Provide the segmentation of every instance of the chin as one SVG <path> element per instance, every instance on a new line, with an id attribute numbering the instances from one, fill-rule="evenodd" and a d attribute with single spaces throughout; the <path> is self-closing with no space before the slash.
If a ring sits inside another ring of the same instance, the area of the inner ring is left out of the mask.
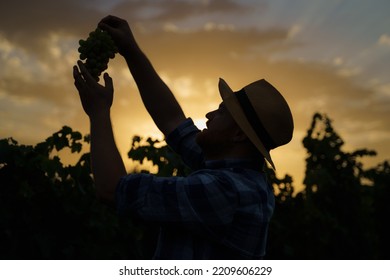
<path id="1" fill-rule="evenodd" d="M 213 144 L 215 140 L 212 132 L 207 129 L 203 129 L 203 130 L 199 132 L 196 136 L 195 140 L 196 142 L 203 150 L 209 148 L 207 147 L 213 146 Z"/>
<path id="2" fill-rule="evenodd" d="M 201 146 L 202 146 L 201 143 L 203 142 L 205 131 L 208 129 L 204 129 L 198 133 L 197 134 L 195 138 L 196 143 Z"/>

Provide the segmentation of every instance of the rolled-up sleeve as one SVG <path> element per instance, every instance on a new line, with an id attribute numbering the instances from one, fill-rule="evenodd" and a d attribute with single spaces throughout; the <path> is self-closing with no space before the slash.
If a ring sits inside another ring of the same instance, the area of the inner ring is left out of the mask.
<path id="1" fill-rule="evenodd" d="M 180 155 L 184 163 L 188 166 L 193 170 L 197 170 L 204 167 L 204 159 L 202 150 L 196 142 L 196 136 L 200 131 L 194 124 L 191 118 L 188 118 L 182 123 L 173 131 L 169 134 L 166 140 L 167 144 L 178 154 Z"/>

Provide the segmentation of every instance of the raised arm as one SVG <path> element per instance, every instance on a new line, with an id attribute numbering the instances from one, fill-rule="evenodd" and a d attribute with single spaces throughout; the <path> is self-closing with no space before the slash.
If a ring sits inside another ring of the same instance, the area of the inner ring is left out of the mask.
<path id="1" fill-rule="evenodd" d="M 99 22 L 99 27 L 109 33 L 117 45 L 119 52 L 125 59 L 140 92 L 141 97 L 146 108 L 157 126 L 165 136 L 175 129 L 179 124 L 185 120 L 185 116 L 180 106 L 171 91 L 159 76 L 149 60 L 138 45 L 132 33 L 127 21 L 113 16 L 107 16 Z"/>
<path id="2" fill-rule="evenodd" d="M 83 108 L 90 120 L 91 140 L 91 155 L 92 171 L 95 183 L 97 196 L 102 200 L 110 203 L 114 203 L 115 191 L 116 187 L 121 177 L 126 175 L 125 167 L 115 142 L 110 117 L 110 110 L 113 100 L 113 93 L 114 89 L 112 80 L 107 73 L 104 76 L 105 86 L 98 84 L 86 69 L 83 63 L 79 60 L 78 65 L 73 67 L 73 74 L 75 81 L 75 85 L 78 90 Z"/>

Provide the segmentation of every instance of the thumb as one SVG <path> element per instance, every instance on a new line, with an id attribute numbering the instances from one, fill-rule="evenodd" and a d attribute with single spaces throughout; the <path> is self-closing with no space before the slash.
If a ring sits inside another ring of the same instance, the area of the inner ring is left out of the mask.
<path id="1" fill-rule="evenodd" d="M 104 73 L 104 75 L 105 87 L 112 91 L 114 90 L 113 85 L 113 81 L 111 77 L 110 77 L 108 73 Z"/>

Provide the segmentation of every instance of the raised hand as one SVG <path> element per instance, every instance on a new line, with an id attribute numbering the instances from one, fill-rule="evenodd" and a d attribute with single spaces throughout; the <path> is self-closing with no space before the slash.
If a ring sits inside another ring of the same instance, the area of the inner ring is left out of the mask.
<path id="1" fill-rule="evenodd" d="M 74 83 L 79 93 L 80 98 L 83 108 L 87 115 L 91 118 L 96 116 L 102 113 L 109 113 L 113 100 L 113 93 L 114 91 L 112 78 L 105 72 L 104 77 L 105 84 L 104 86 L 98 83 L 87 70 L 83 62 L 78 61 L 78 67 L 75 65 L 73 68 Z"/>
<path id="2" fill-rule="evenodd" d="M 138 47 L 133 35 L 133 34 L 127 21 L 123 19 L 110 15 L 101 20 L 98 25 L 99 28 L 108 32 L 115 43 L 117 47 L 120 54 L 124 56 L 130 51 Z"/>

